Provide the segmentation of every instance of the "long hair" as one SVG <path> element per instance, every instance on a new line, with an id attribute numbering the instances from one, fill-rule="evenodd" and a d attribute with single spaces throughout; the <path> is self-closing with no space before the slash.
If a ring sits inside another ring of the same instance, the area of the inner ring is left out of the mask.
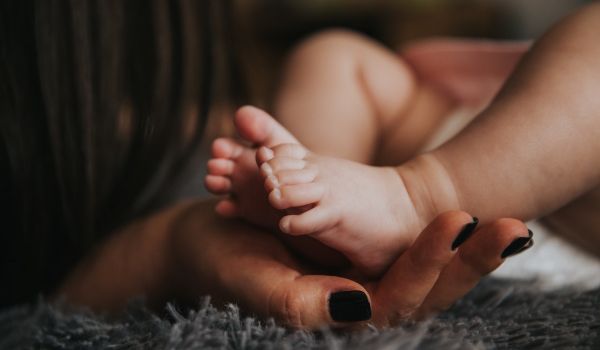
<path id="1" fill-rule="evenodd" d="M 212 23 L 215 12 L 211 1 L 38 0 L 4 1 L 0 6 L 0 184 L 5 208 L 1 214 L 1 269 L 2 286 L 0 306 L 27 300 L 39 293 L 50 291 L 81 256 L 116 227 L 150 210 L 156 198 L 168 185 L 199 141 L 211 101 L 212 69 Z"/>

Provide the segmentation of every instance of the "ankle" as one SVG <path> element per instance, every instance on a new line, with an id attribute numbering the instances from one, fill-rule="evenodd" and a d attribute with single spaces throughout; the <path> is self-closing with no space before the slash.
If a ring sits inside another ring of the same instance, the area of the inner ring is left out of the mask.
<path id="1" fill-rule="evenodd" d="M 451 210 L 457 210 L 461 209 L 457 190 L 446 168 L 440 160 L 432 153 L 426 153 L 416 157 L 409 161 L 397 167 L 396 170 L 404 185 L 409 198 L 415 210 L 418 221 L 421 229 L 428 225 L 435 217 L 444 212 Z"/>

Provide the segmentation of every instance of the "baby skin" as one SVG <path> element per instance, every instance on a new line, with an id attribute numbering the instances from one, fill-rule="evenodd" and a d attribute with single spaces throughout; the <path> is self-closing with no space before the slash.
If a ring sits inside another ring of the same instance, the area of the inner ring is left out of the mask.
<path id="1" fill-rule="evenodd" d="M 422 181 L 414 181 L 409 165 L 403 172 L 395 167 L 377 167 L 360 163 L 373 163 L 360 154 L 372 153 L 367 140 L 356 153 L 344 154 L 347 149 L 361 142 L 355 130 L 349 130 L 335 144 L 342 152 L 325 148 L 320 141 L 342 136 L 338 133 L 312 141 L 313 146 L 335 157 L 320 155 L 309 150 L 278 122 L 261 110 L 248 106 L 240 109 L 235 116 L 235 124 L 239 135 L 254 147 L 247 147 L 232 139 L 222 138 L 214 141 L 205 186 L 213 193 L 231 195 L 216 206 L 217 213 L 229 217 L 241 217 L 257 225 L 280 231 L 293 248 L 314 261 L 333 267 L 344 267 L 343 260 L 332 258 L 333 252 L 341 252 L 363 276 L 374 277 L 384 271 L 392 261 L 414 241 L 416 232 L 420 232 L 439 210 L 429 210 L 434 205 L 425 203 L 426 194 L 415 204 L 409 194 L 428 190 Z M 417 98 L 417 107 L 407 108 L 408 96 L 397 99 L 398 106 L 386 106 L 384 98 L 376 109 L 410 110 L 412 119 L 433 120 L 448 110 L 449 102 L 464 105 L 482 105 L 497 89 L 518 57 L 524 52 L 524 45 L 501 47 L 499 52 L 491 55 L 486 45 L 485 57 L 478 51 L 473 55 L 470 44 L 467 51 L 461 49 L 457 60 L 464 66 L 465 57 L 469 58 L 468 68 L 474 67 L 471 61 L 482 62 L 495 69 L 480 68 L 476 73 L 462 74 L 459 84 L 440 73 L 440 68 L 430 64 L 436 52 L 424 55 L 421 49 L 409 52 L 419 64 L 425 77 L 432 68 L 447 94 L 434 93 L 425 87 L 425 98 Z M 344 109 L 358 82 L 344 80 L 350 72 L 327 69 L 331 77 L 315 72 L 299 75 L 313 77 L 308 85 L 310 94 L 302 94 L 302 88 L 292 87 L 294 91 L 290 96 L 303 99 L 303 104 L 281 98 L 284 105 L 296 105 L 295 112 L 311 105 L 312 93 L 329 96 L 326 86 L 320 78 L 330 81 L 340 81 L 340 86 L 330 88 L 347 97 L 337 109 L 334 98 L 328 99 L 326 106 L 318 106 L 317 110 L 305 110 L 304 114 L 318 119 L 308 120 L 295 130 L 300 134 L 311 136 L 323 125 L 360 108 Z M 411 92 L 414 74 L 400 59 L 349 33 L 333 34 L 337 56 L 352 57 L 352 52 L 339 51 L 346 46 L 371 56 L 356 60 L 370 65 L 387 67 L 394 74 L 379 74 L 368 66 L 363 69 L 373 75 L 370 86 L 378 92 L 391 85 L 377 78 L 392 76 L 395 91 Z M 458 208 L 451 191 L 435 189 L 438 208 Z M 412 154 L 422 140 L 418 138 L 412 145 L 405 142 L 397 146 L 395 154 Z M 364 113 L 353 123 L 339 122 L 364 131 L 370 129 Z M 306 45 L 321 55 L 324 51 L 321 37 Z M 295 120 L 284 109 L 280 112 L 293 128 Z M 486 82 L 488 87 L 464 88 L 466 82 L 476 86 L 478 81 Z M 335 251 L 324 251 L 313 239 L 318 240 Z M 437 167 L 427 165 L 427 172 L 437 172 Z M 337 68 L 339 57 L 330 57 Z M 299 64 L 303 69 L 311 63 L 304 61 Z M 324 61 L 321 56 L 316 58 L 320 66 Z M 422 138 L 429 134 L 421 129 Z M 325 42 L 332 40 L 327 33 Z M 462 69 L 453 64 L 452 70 Z M 406 173 L 407 183 L 401 173 Z M 400 134 L 402 140 L 409 139 Z"/>
<path id="2" fill-rule="evenodd" d="M 422 81 L 407 89 L 408 78 L 394 91 L 414 91 L 394 100 L 385 95 L 387 84 L 377 84 L 379 78 L 399 75 L 376 70 L 386 66 L 375 55 L 352 62 L 351 57 L 370 51 L 364 39 L 352 40 L 345 34 L 340 39 L 367 48 L 342 53 L 349 63 L 336 58 L 333 67 L 351 67 L 336 78 L 325 75 L 336 73 L 331 67 L 320 71 L 318 65 L 311 68 L 315 74 L 307 74 L 307 60 L 293 68 L 276 104 L 276 115 L 303 143 L 263 112 L 249 107 L 242 108 L 236 115 L 236 126 L 241 136 L 258 148 L 249 148 L 230 140 L 215 141 L 206 185 L 213 193 L 231 193 L 231 198 L 221 202 L 216 211 L 227 216 L 241 216 L 256 223 L 278 228 L 289 235 L 308 235 L 341 252 L 365 275 L 377 275 L 415 239 L 414 234 L 439 213 L 455 209 L 477 214 L 481 221 L 488 222 L 499 217 L 513 217 L 526 220 L 538 217 L 558 208 L 598 184 L 600 175 L 600 119 L 597 115 L 600 105 L 595 95 L 600 89 L 600 69 L 594 64 L 600 57 L 600 52 L 591 33 L 600 29 L 600 5 L 593 4 L 568 17 L 544 36 L 522 60 L 502 90 L 471 124 L 439 148 L 420 154 L 415 151 L 422 142 L 402 143 L 416 134 L 430 135 L 419 126 L 430 125 L 428 118 L 435 120 L 444 108 L 432 109 L 422 102 Z M 460 98 L 478 90 L 475 83 L 465 89 L 442 70 L 422 64 L 423 76 L 435 71 L 434 77 L 448 77 L 442 84 L 458 93 L 440 96 L 438 105 L 455 107 Z M 375 167 L 353 162 L 349 159 L 365 163 L 390 163 L 396 167 Z M 256 187 L 268 190 L 259 204 Z M 420 50 L 420 62 L 427 62 L 427 50 Z M 360 76 L 360 81 L 342 81 L 346 77 Z M 306 59 L 307 49 L 295 56 Z M 326 51 L 321 47 L 313 53 L 322 55 Z M 313 64 L 328 62 L 320 56 Z M 330 136 L 323 137 L 322 130 L 329 130 Z M 331 45 L 338 51 L 345 45 Z M 315 45 L 332 40 L 331 36 Z M 384 148 L 384 154 L 378 154 L 378 148 Z M 404 101 L 397 106 L 390 102 Z"/>
<path id="3" fill-rule="evenodd" d="M 337 158 L 318 155 L 305 148 L 282 126 L 262 110 L 247 105 L 236 112 L 236 126 L 239 133 L 246 141 L 259 146 L 258 150 L 243 145 L 231 139 L 218 139 L 213 144 L 213 158 L 208 163 L 209 174 L 206 179 L 206 187 L 214 193 L 230 193 L 233 197 L 221 201 L 216 209 L 219 214 L 230 217 L 240 216 L 256 224 L 278 229 L 285 234 L 296 236 L 307 235 L 344 254 L 359 271 L 368 276 L 375 276 L 382 272 L 396 256 L 413 242 L 414 236 L 398 233 L 415 232 L 426 224 L 419 218 L 403 183 L 395 169 L 391 167 L 375 167 Z M 256 189 L 263 191 L 262 196 Z M 268 199 L 267 203 L 260 197 Z"/>

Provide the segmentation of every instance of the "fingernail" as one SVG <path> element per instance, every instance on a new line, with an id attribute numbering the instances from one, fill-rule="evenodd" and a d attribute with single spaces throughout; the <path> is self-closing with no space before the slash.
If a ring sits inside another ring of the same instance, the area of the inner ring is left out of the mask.
<path id="1" fill-rule="evenodd" d="M 260 167 L 264 174 L 264 175 L 269 176 L 267 175 L 272 175 L 273 172 L 272 169 L 269 164 L 265 162 L 265 163 L 262 164 L 261 167 Z"/>
<path id="2" fill-rule="evenodd" d="M 472 222 L 465 225 L 461 231 L 457 236 L 453 242 L 451 248 L 453 251 L 457 248 L 463 243 L 471 236 L 479 222 L 478 218 L 474 216 Z"/>
<path id="3" fill-rule="evenodd" d="M 501 258 L 505 258 L 516 255 L 530 248 L 534 243 L 533 238 L 532 240 L 533 232 L 530 230 L 528 230 L 528 237 L 521 237 L 514 240 L 502 253 Z"/>
<path id="4" fill-rule="evenodd" d="M 342 291 L 340 292 L 332 293 L 329 298 L 329 310 L 332 320 L 339 322 L 353 322 L 369 320 L 371 317 L 371 307 L 366 294 L 361 291 Z"/>

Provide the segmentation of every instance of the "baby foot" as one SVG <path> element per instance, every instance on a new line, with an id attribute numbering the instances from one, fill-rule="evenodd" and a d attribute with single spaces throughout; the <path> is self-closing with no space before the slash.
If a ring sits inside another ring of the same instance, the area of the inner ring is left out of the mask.
<path id="1" fill-rule="evenodd" d="M 259 175 L 256 160 L 256 149 L 242 144 L 230 138 L 219 138 L 212 143 L 212 159 L 208 160 L 207 169 L 208 174 L 205 179 L 205 186 L 211 193 L 220 195 L 228 194 L 229 198 L 221 200 L 217 205 L 215 209 L 217 213 L 225 217 L 241 217 L 255 224 L 268 228 L 277 228 L 277 222 L 282 213 L 272 208 L 267 201 L 264 194 L 263 181 Z M 268 146 L 273 146 L 283 143 L 295 143 L 299 142 L 291 134 L 262 110 L 249 106 L 241 107 L 236 113 L 234 120 L 237 132 L 245 139 L 253 143 Z"/>
<path id="2" fill-rule="evenodd" d="M 285 213 L 272 207 L 268 202 L 263 184 L 256 161 L 256 148 L 246 146 L 230 138 L 219 138 L 212 143 L 212 158 L 207 163 L 208 173 L 205 179 L 205 186 L 211 193 L 219 195 L 228 195 L 228 198 L 220 200 L 214 209 L 221 216 L 232 218 L 242 218 L 254 224 L 278 232 L 278 222 Z M 298 142 L 291 134 L 264 112 L 253 107 L 247 106 L 239 109 L 235 117 L 236 128 L 241 136 L 252 142 L 272 146 L 282 143 L 293 142 Z M 294 237 L 285 235 L 284 239 L 295 251 L 313 262 L 323 266 L 339 269 L 349 266 L 348 260 L 338 252 L 309 237 Z"/>
<path id="3" fill-rule="evenodd" d="M 295 236 L 308 235 L 343 253 L 359 271 L 368 276 L 376 276 L 385 270 L 396 257 L 412 243 L 418 230 L 422 226 L 406 190 L 395 169 L 369 166 L 341 159 L 317 155 L 310 152 L 299 143 L 289 143 L 270 148 L 260 147 L 257 156 L 268 193 L 269 203 L 276 209 L 289 211 L 279 220 L 279 227 L 282 232 Z M 295 208 L 295 213 L 288 212 Z"/>
<path id="4" fill-rule="evenodd" d="M 396 256 L 410 245 L 423 225 L 397 172 L 392 168 L 373 167 L 345 160 L 317 155 L 310 152 L 294 139 L 290 142 L 273 142 L 273 137 L 254 127 L 269 125 L 270 130 L 289 134 L 284 128 L 263 111 L 254 114 L 254 123 L 237 123 L 238 131 L 247 141 L 261 146 L 256 156 L 268 195 L 269 203 L 281 213 L 278 225 L 281 231 L 293 236 L 309 236 L 344 254 L 360 272 L 369 276 L 376 276 L 386 269 Z"/>
<path id="5" fill-rule="evenodd" d="M 212 143 L 212 157 L 207 164 L 207 170 L 208 174 L 205 178 L 205 186 L 211 193 L 219 195 L 228 194 L 228 198 L 220 200 L 214 208 L 218 214 L 225 217 L 242 217 L 254 224 L 271 229 L 277 229 L 276 223 L 281 216 L 280 212 L 271 207 L 265 197 L 261 178 L 258 172 L 255 157 L 256 153 L 255 149 L 245 146 L 230 138 L 219 138 Z"/>

